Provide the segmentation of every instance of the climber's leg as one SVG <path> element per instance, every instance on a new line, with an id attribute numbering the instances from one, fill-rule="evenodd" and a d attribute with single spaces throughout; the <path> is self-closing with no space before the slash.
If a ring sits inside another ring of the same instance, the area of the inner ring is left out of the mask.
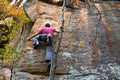
<path id="1" fill-rule="evenodd" d="M 38 46 L 38 44 L 39 46 L 41 41 L 42 41 L 46 43 L 47 41 L 47 34 L 41 34 L 39 35 L 35 37 L 34 36 L 33 42 L 34 48 L 35 50 Z"/>
<path id="2" fill-rule="evenodd" d="M 48 64 L 47 70 L 48 74 L 50 71 L 52 58 L 53 56 L 52 51 L 53 53 L 52 48 L 52 46 L 46 46 L 46 55 L 45 60 Z"/>
<path id="3" fill-rule="evenodd" d="M 38 46 L 39 44 L 39 39 L 40 35 L 37 36 L 33 38 L 33 44 L 35 50 Z"/>
<path id="4" fill-rule="evenodd" d="M 46 57 L 45 58 L 46 62 L 50 62 L 52 58 L 52 54 L 53 50 L 52 52 L 52 46 L 46 46 Z"/>

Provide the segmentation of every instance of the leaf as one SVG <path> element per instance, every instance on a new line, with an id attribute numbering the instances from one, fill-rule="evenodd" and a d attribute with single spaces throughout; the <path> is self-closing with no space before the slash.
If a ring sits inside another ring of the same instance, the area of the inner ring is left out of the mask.
<path id="1" fill-rule="evenodd" d="M 111 32 L 112 32 L 112 28 L 109 26 L 107 26 L 107 30 Z"/>
<path id="2" fill-rule="evenodd" d="M 80 47 L 84 47 L 85 46 L 83 42 L 81 40 L 80 42 Z"/>
<path id="3" fill-rule="evenodd" d="M 117 6 L 120 7 L 120 3 L 118 3 Z"/>
<path id="4" fill-rule="evenodd" d="M 115 10 L 117 8 L 113 7 L 108 7 L 108 10 Z"/>
<path id="5" fill-rule="evenodd" d="M 98 53 L 100 56 L 101 52 L 100 49 L 98 49 Z"/>
<path id="6" fill-rule="evenodd" d="M 3 2 L 7 2 L 7 0 L 2 0 Z"/>
<path id="7" fill-rule="evenodd" d="M 73 6 L 74 5 L 76 7 L 78 7 L 78 4 L 79 0 L 74 0 Z"/>

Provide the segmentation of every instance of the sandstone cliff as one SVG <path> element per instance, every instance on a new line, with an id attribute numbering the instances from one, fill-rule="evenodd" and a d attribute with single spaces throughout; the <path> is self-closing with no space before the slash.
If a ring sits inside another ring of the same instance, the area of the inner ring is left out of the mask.
<path id="1" fill-rule="evenodd" d="M 119 10 L 120 10 L 119 1 L 105 1 L 101 4 L 94 4 L 90 2 L 90 3 L 89 7 L 86 3 L 82 2 L 80 2 L 78 8 L 65 8 L 65 20 L 64 31 L 61 46 L 60 51 L 58 55 L 58 64 L 56 70 L 56 80 L 120 80 L 120 58 L 119 60 L 120 54 L 119 55 L 120 49 L 119 50 L 120 45 L 120 17 Z M 49 77 L 45 77 L 42 73 L 46 72 L 47 65 L 44 61 L 45 53 L 44 46 L 36 50 L 32 48 L 32 41 L 26 41 L 24 47 L 20 63 L 21 72 L 16 72 L 14 76 L 17 80 L 22 80 L 20 79 L 26 80 L 30 79 L 31 80 L 45 80 L 49 79 Z M 29 36 L 34 33 L 41 27 L 43 26 L 45 21 L 50 21 L 52 25 L 52 27 L 57 28 L 59 29 L 61 25 L 61 10 L 62 6 L 58 6 L 53 4 L 49 4 L 45 2 L 34 0 L 25 4 L 25 9 L 29 17 L 35 22 L 32 28 L 31 32 Z M 112 6 L 116 6 L 115 11 L 107 9 Z M 58 38 L 57 40 L 58 35 L 56 35 L 56 38 L 54 42 L 56 45 Z"/>

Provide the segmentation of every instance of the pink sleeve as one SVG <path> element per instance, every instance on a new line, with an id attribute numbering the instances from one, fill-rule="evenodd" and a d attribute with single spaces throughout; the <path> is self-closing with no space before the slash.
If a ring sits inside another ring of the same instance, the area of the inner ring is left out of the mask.
<path id="1" fill-rule="evenodd" d="M 57 29 L 53 29 L 55 33 L 56 30 Z"/>
<path id="2" fill-rule="evenodd" d="M 42 33 L 43 29 L 40 28 L 38 31 L 40 33 Z"/>

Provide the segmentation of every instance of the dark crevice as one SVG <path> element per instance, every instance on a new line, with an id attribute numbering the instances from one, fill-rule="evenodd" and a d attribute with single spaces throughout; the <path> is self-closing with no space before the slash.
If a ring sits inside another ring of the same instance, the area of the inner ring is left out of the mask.
<path id="1" fill-rule="evenodd" d="M 54 2 L 51 0 L 38 0 L 49 4 L 51 4 L 61 6 L 62 6 L 63 2 L 64 1 Z"/>

